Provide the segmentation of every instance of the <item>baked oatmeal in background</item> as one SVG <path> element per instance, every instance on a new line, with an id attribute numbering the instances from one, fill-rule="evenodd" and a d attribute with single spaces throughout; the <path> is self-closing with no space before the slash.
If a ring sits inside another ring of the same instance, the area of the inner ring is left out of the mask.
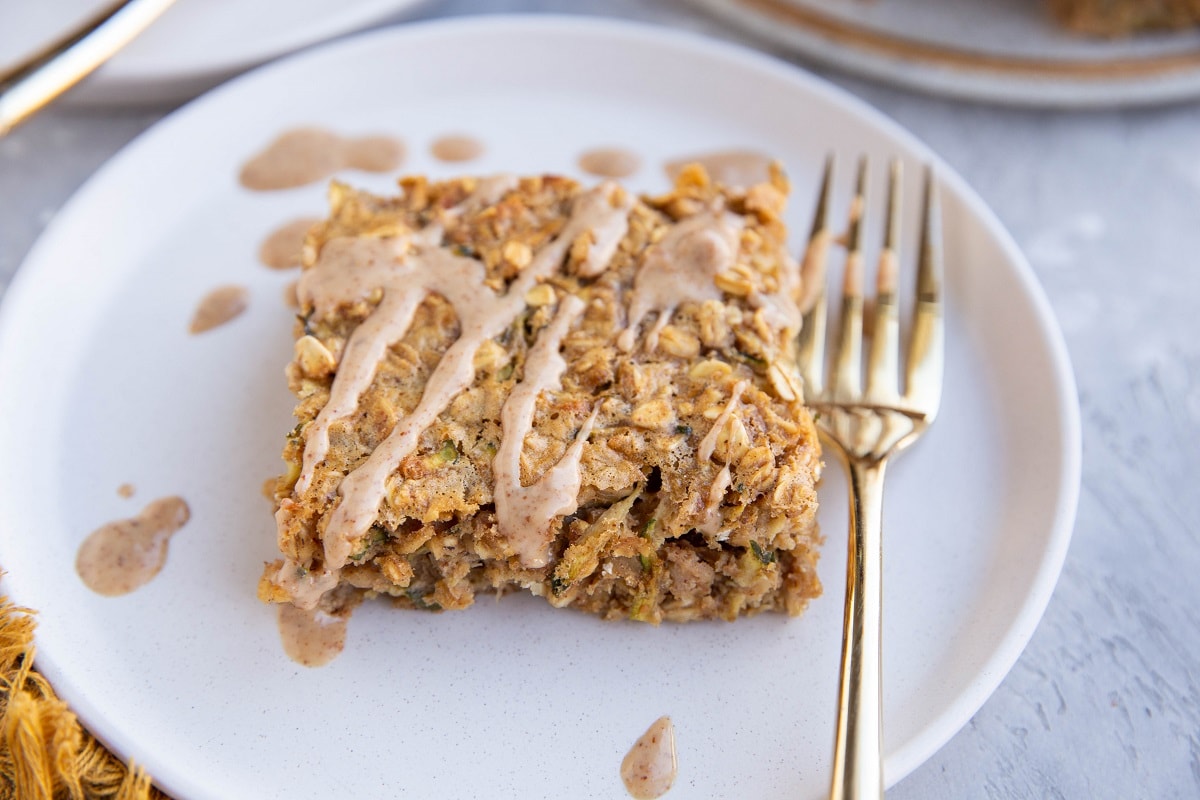
<path id="1" fill-rule="evenodd" d="M 1079 33 L 1102 36 L 1119 36 L 1146 30 L 1180 29 L 1200 25 L 1200 0 L 1049 0 L 1051 9 L 1056 19 L 1065 26 Z"/>

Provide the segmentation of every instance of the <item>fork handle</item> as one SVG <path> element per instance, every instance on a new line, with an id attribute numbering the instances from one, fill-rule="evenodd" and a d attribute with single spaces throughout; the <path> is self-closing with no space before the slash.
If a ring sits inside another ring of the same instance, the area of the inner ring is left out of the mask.
<path id="1" fill-rule="evenodd" d="M 78 28 L 11 68 L 0 70 L 0 137 L 4 136 L 20 123 L 54 100 L 96 69 L 132 40 L 164 12 L 175 0 L 117 0 Z"/>
<path id="2" fill-rule="evenodd" d="M 837 726 L 830 800 L 862 800 L 883 798 L 882 739 L 882 678 L 881 667 L 882 585 L 881 511 L 885 461 L 867 464 L 850 460 L 848 472 L 850 480 L 850 529 Z"/>

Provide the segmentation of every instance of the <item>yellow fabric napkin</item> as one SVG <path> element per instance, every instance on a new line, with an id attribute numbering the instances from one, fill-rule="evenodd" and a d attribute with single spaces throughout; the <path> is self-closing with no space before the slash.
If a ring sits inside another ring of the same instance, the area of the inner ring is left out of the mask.
<path id="1" fill-rule="evenodd" d="M 155 789 L 144 770 L 132 763 L 128 767 L 82 728 L 76 716 L 56 694 L 45 678 L 33 669 L 35 617 L 32 610 L 13 605 L 7 597 L 0 596 L 0 800 L 168 800 L 166 795 Z"/>

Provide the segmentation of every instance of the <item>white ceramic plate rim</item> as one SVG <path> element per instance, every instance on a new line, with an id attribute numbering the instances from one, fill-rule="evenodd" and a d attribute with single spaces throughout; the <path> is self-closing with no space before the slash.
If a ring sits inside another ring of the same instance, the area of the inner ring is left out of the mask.
<path id="1" fill-rule="evenodd" d="M 72 102 L 87 105 L 99 105 L 123 103 L 151 103 L 190 96 L 235 73 L 317 43 L 338 38 L 388 19 L 411 13 L 430 0 L 356 0 L 351 3 L 330 3 L 328 16 L 317 23 L 265 31 L 255 37 L 253 45 L 229 49 L 211 48 L 203 60 L 180 61 L 157 51 L 169 51 L 169 44 L 155 42 L 156 51 L 153 57 L 123 58 L 119 55 L 101 68 L 67 98 Z M 145 35 L 153 35 L 152 29 Z"/>
<path id="2" fill-rule="evenodd" d="M 552 33 L 564 36 L 601 34 L 650 44 L 665 43 L 673 47 L 766 73 L 842 107 L 882 133 L 923 155 L 938 173 L 944 186 L 961 198 L 998 240 L 1037 316 L 1040 336 L 1047 346 L 1055 377 L 1053 413 L 1061 424 L 1061 455 L 1057 499 L 1049 536 L 1028 595 L 1009 628 L 974 681 L 922 730 L 894 752 L 886 765 L 890 785 L 902 779 L 948 741 L 985 702 L 1017 660 L 1045 610 L 1065 558 L 1073 526 L 1081 474 L 1081 434 L 1076 389 L 1066 347 L 1046 297 L 1025 257 L 994 214 L 952 169 L 896 123 L 858 99 L 821 80 L 767 56 L 693 35 L 633 23 L 569 17 L 519 15 L 441 20 L 365 34 L 350 40 L 329 44 L 257 70 L 180 109 L 133 141 L 89 180 L 63 208 L 26 259 L 27 268 L 18 271 L 0 308 L 0 366 L 6 363 L 17 339 L 12 308 L 19 306 L 36 276 L 36 267 L 55 239 L 70 230 L 72 217 L 101 199 L 112 176 L 119 175 L 145 141 L 207 113 L 207 107 L 225 94 L 239 92 L 254 81 L 288 69 L 290 62 L 384 37 L 398 43 L 407 37 L 452 36 L 484 30 L 495 35 L 524 32 Z M 41 652 L 36 665 L 75 708 L 86 725 L 122 756 L 131 756 L 118 730 L 93 713 L 87 698 L 73 691 L 53 653 Z M 165 787 L 188 782 L 166 771 L 156 771 L 153 757 L 143 760 Z"/>
<path id="3" fill-rule="evenodd" d="M 1144 76 L 1112 79 L 1025 75 L 971 66 L 950 67 L 915 57 L 907 58 L 892 57 L 862 45 L 830 41 L 816 31 L 786 21 L 731 0 L 691 0 L 714 14 L 734 23 L 762 39 L 857 76 L 908 89 L 959 99 L 1023 106 L 1081 109 L 1150 106 L 1186 100 L 1200 96 L 1200 68 L 1180 69 Z"/>

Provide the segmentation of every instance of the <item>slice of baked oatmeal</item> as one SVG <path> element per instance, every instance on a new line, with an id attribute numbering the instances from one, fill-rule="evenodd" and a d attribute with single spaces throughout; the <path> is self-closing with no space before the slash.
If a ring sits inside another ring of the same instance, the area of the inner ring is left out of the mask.
<path id="1" fill-rule="evenodd" d="M 1089 35 L 1108 37 L 1124 36 L 1142 31 L 1155 30 L 1182 29 L 1200 25 L 1200 0 L 1050 0 L 1049 4 L 1053 14 L 1061 24 L 1076 32 Z"/>
<path id="2" fill-rule="evenodd" d="M 402 607 L 465 609 L 478 593 L 526 589 L 557 606 L 652 622 L 735 617 L 772 609 L 798 615 L 819 592 L 815 485 L 822 465 L 816 434 L 793 367 L 799 278 L 781 218 L 788 186 L 781 173 L 746 191 L 726 190 L 696 167 L 684 171 L 668 195 L 638 198 L 609 182 L 590 189 L 556 176 L 467 178 L 436 183 L 418 177 L 403 179 L 399 197 L 381 198 L 334 184 L 331 216 L 309 234 L 298 295 L 302 305 L 288 377 L 298 421 L 283 451 L 289 472 L 276 485 L 278 544 L 284 558 L 268 565 L 258 587 L 262 600 L 338 612 L 368 597 L 387 595 Z"/>

